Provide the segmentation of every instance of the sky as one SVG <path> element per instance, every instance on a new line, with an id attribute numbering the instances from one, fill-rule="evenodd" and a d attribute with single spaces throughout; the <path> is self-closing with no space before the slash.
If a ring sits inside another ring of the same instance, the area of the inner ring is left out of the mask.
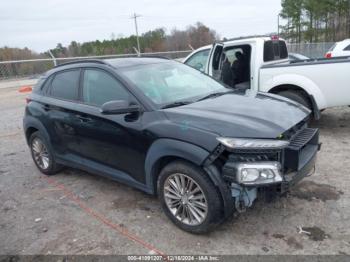
<path id="1" fill-rule="evenodd" d="M 133 13 L 142 15 L 138 20 L 139 34 L 163 26 L 169 33 L 172 28 L 184 29 L 189 25 L 199 21 L 218 32 L 220 36 L 230 38 L 234 37 L 268 33 L 277 31 L 277 16 L 281 9 L 281 0 L 162 0 L 145 0 L 141 1 L 131 0 L 122 1 L 118 0 L 2 0 L 0 7 L 0 47 L 6 46 L 23 48 L 27 47 L 39 53 L 56 47 L 57 43 L 67 45 L 74 40 L 78 42 L 111 39 L 112 33 L 117 37 L 128 36 L 135 33 L 134 21 L 130 18 Z"/>

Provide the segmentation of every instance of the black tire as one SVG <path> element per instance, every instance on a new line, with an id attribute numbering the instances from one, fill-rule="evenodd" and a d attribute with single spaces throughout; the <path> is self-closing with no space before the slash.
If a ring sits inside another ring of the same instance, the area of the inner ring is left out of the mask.
<path id="1" fill-rule="evenodd" d="M 32 134 L 31 135 L 29 139 L 29 146 L 33 160 L 35 164 L 40 171 L 42 173 L 46 175 L 53 175 L 60 171 L 64 167 L 61 165 L 56 163 L 54 156 L 52 152 L 51 146 L 49 143 L 42 134 L 38 131 L 37 131 Z M 39 162 L 41 161 L 36 160 L 35 154 L 35 150 L 33 148 L 33 143 L 39 141 L 45 146 L 47 153 L 46 155 L 48 159 L 48 163 L 47 167 L 43 167 Z"/>
<path id="2" fill-rule="evenodd" d="M 207 233 L 213 229 L 223 221 L 223 211 L 222 213 L 223 206 L 220 194 L 204 170 L 194 165 L 184 161 L 175 161 L 167 165 L 161 172 L 158 179 L 158 194 L 161 204 L 163 210 L 169 219 L 177 226 L 183 230 L 191 233 L 200 234 Z M 177 174 L 182 174 L 191 179 L 199 186 L 205 196 L 207 207 L 206 217 L 199 225 L 191 225 L 181 222 L 170 210 L 165 199 L 164 187 L 167 180 L 170 176 L 173 176 Z"/>
<path id="3" fill-rule="evenodd" d="M 285 90 L 287 91 L 282 91 L 277 94 L 279 95 L 288 98 L 292 100 L 301 104 L 311 110 L 312 110 L 312 106 L 308 98 L 301 92 L 289 90 Z"/>

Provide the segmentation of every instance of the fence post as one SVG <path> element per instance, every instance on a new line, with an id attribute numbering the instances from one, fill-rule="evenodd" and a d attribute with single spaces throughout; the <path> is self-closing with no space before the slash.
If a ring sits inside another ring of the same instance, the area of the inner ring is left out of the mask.
<path id="1" fill-rule="evenodd" d="M 57 61 L 53 54 L 52 53 L 50 49 L 49 51 L 48 51 L 50 55 L 53 60 L 54 67 L 55 66 L 57 66 Z"/>

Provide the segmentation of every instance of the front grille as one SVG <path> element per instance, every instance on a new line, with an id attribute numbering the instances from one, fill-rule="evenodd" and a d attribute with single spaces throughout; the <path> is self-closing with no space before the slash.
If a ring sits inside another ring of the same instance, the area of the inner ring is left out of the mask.
<path id="1" fill-rule="evenodd" d="M 296 149 L 294 150 L 299 150 L 302 148 L 312 140 L 315 136 L 315 135 L 318 131 L 317 129 L 307 128 L 304 129 L 297 133 L 293 137 L 290 141 L 289 148 Z"/>
<path id="2" fill-rule="evenodd" d="M 305 120 L 303 120 L 288 130 L 283 133 L 283 138 L 289 140 L 290 140 L 298 134 L 298 133 L 306 128 L 307 124 Z"/>
<path id="3" fill-rule="evenodd" d="M 285 172 L 294 171 L 298 171 L 303 163 L 305 159 L 304 160 L 305 152 L 309 151 L 311 146 L 313 148 L 318 148 L 319 140 L 318 129 L 304 128 L 298 132 L 291 138 L 289 146 L 284 150 L 284 164 L 283 164 Z"/>
<path id="4" fill-rule="evenodd" d="M 271 161 L 279 161 L 280 157 L 280 153 L 275 151 L 276 152 L 272 152 L 250 153 L 233 153 L 229 155 L 229 161 L 236 162 L 252 162 Z"/>

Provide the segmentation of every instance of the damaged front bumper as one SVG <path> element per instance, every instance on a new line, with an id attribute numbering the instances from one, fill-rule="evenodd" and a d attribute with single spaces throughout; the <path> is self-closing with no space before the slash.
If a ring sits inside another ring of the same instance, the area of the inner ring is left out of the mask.
<path id="1" fill-rule="evenodd" d="M 258 195 L 259 191 L 266 193 L 269 197 L 286 193 L 293 186 L 305 177 L 312 175 L 315 169 L 317 154 L 320 149 L 318 129 L 305 128 L 298 132 L 291 138 L 289 146 L 283 149 L 275 150 L 231 150 L 223 167 L 222 172 L 223 177 L 230 185 L 232 197 L 235 199 L 235 206 L 237 211 L 244 211 L 246 207 L 250 207 Z"/>

